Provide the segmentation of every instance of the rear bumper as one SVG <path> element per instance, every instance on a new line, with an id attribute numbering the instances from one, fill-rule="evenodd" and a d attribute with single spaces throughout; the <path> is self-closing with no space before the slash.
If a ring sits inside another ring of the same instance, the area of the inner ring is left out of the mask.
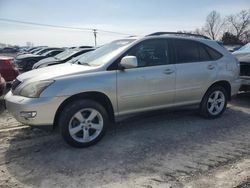
<path id="1" fill-rule="evenodd" d="M 235 81 L 231 82 L 231 96 L 234 96 L 238 94 L 236 93 L 238 93 L 240 88 L 242 84 L 242 79 L 236 79 L 238 80 L 233 80 Z"/>
<path id="2" fill-rule="evenodd" d="M 20 96 L 13 95 L 11 91 L 6 94 L 5 99 L 6 107 L 9 112 L 14 116 L 16 120 L 24 124 L 31 125 L 53 125 L 56 112 L 61 103 L 67 98 L 65 97 L 53 97 L 47 98 L 49 97 L 43 98 L 28 98 Z M 24 112 L 35 112 L 37 116 L 30 118 L 26 118 L 21 115 Z"/>
<path id="3" fill-rule="evenodd" d="M 250 76 L 241 76 L 242 84 L 240 88 L 240 91 L 250 91 Z"/>

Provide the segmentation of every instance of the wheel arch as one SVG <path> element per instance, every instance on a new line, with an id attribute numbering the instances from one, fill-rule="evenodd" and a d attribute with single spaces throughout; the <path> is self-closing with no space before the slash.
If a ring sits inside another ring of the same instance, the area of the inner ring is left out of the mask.
<path id="1" fill-rule="evenodd" d="M 209 89 L 215 86 L 222 86 L 227 91 L 228 97 L 229 102 L 231 99 L 231 85 L 228 81 L 224 80 L 220 80 L 222 81 L 217 81 L 212 84 L 206 91 L 204 95 L 206 94 Z"/>
<path id="2" fill-rule="evenodd" d="M 106 109 L 109 117 L 109 120 L 112 122 L 116 121 L 115 120 L 114 109 L 112 104 L 108 96 L 105 94 L 101 92 L 88 91 L 90 92 L 85 92 L 76 94 L 71 96 L 62 102 L 56 112 L 53 125 L 54 128 L 58 125 L 59 117 L 61 113 L 65 106 L 74 101 L 84 99 L 89 99 L 99 103 L 100 104 Z"/>

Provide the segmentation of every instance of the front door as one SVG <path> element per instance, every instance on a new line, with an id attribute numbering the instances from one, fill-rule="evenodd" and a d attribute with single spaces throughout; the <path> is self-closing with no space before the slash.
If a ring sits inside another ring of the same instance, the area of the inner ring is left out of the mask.
<path id="1" fill-rule="evenodd" d="M 117 95 L 119 115 L 142 111 L 156 109 L 168 106 L 173 104 L 175 91 L 175 65 L 171 64 L 169 56 L 167 40 L 163 39 L 151 39 L 142 42 L 138 44 L 127 52 L 125 56 L 128 55 L 137 57 L 138 67 L 129 69 L 122 70 L 118 70 L 117 75 Z"/>

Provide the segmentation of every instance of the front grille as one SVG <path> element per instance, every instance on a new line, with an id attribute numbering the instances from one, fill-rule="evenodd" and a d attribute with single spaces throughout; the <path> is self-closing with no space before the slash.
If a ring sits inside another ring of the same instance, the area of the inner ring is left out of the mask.
<path id="1" fill-rule="evenodd" d="M 17 79 L 15 79 L 12 84 L 11 89 L 13 91 L 21 84 L 21 83 L 22 82 Z"/>

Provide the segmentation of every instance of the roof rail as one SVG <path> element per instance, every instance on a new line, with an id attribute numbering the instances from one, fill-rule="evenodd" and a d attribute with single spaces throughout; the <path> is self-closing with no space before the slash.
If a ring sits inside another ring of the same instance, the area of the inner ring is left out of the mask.
<path id="1" fill-rule="evenodd" d="M 203 35 L 197 34 L 188 33 L 176 32 L 157 32 L 153 33 L 145 36 L 151 36 L 166 35 L 173 35 L 186 36 L 197 37 L 211 40 L 212 39 Z"/>

